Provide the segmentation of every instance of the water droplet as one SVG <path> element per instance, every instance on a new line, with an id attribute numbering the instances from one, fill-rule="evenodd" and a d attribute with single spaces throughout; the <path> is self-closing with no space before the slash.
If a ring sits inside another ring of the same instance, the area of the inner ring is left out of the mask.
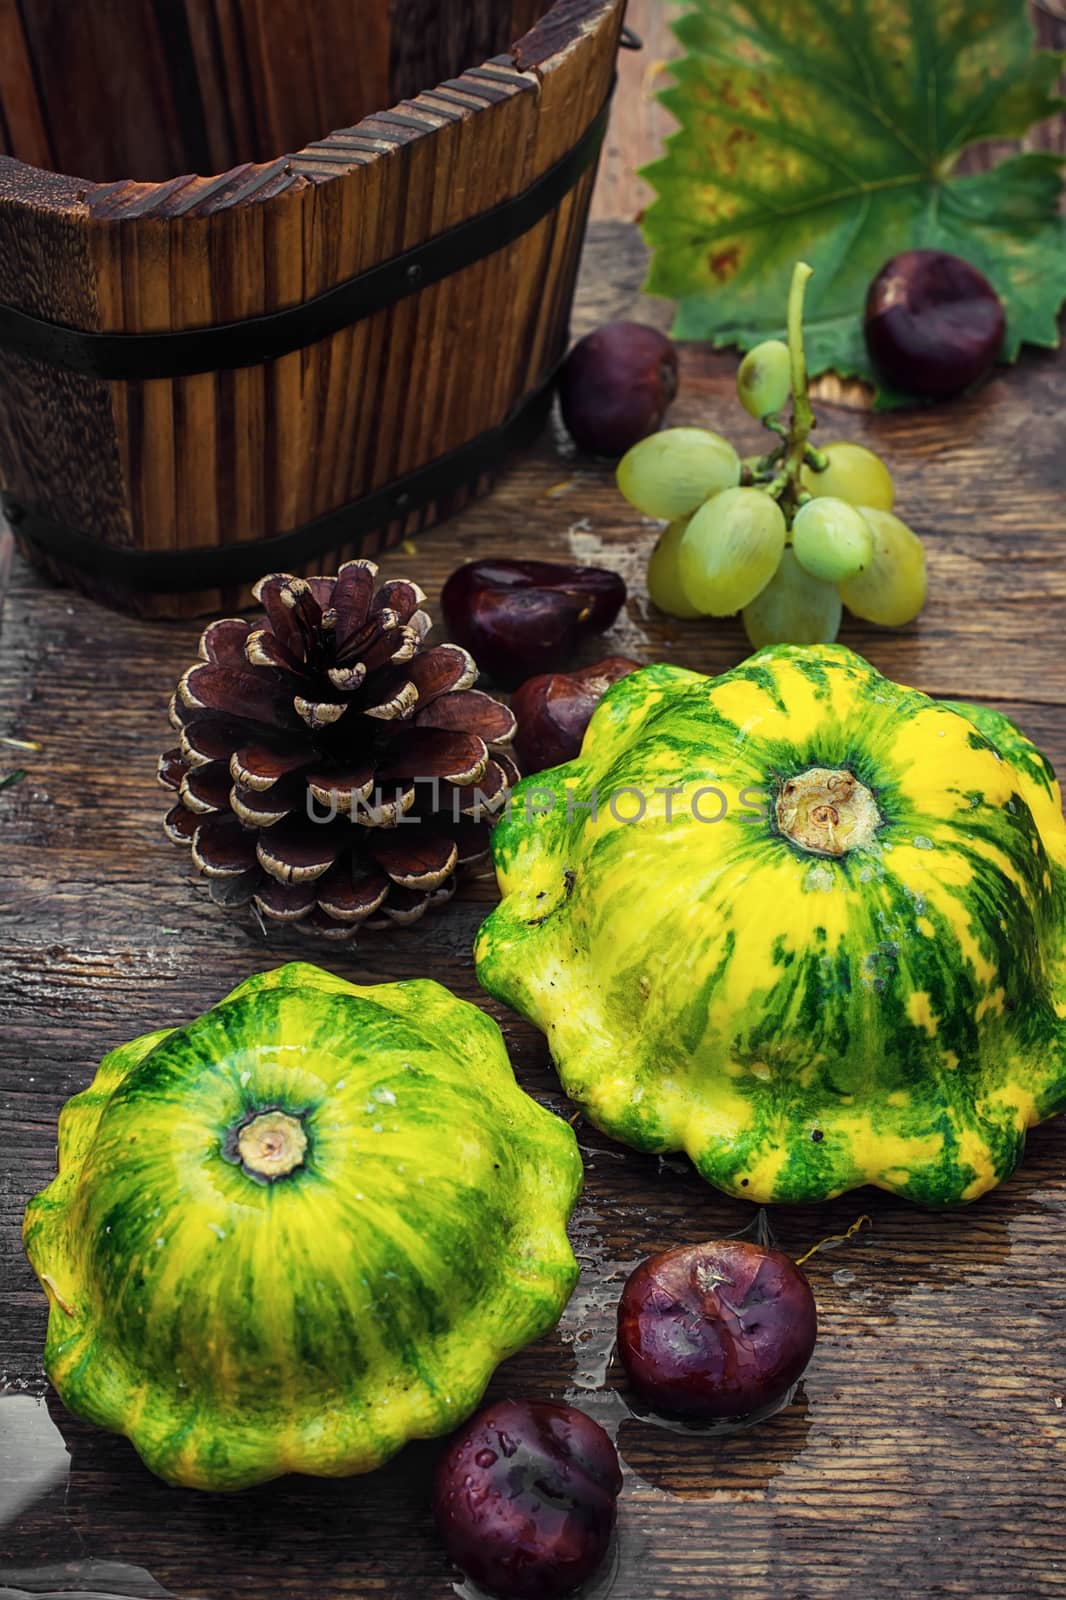
<path id="1" fill-rule="evenodd" d="M 855 1274 L 853 1270 L 845 1267 L 838 1270 L 832 1274 L 832 1278 L 835 1283 L 842 1286 L 846 1286 L 855 1280 Z"/>
<path id="2" fill-rule="evenodd" d="M 477 1466 L 483 1469 L 487 1469 L 494 1465 L 498 1459 L 496 1452 L 488 1448 L 484 1448 L 478 1451 L 474 1459 Z"/>
<path id="3" fill-rule="evenodd" d="M 226 1236 L 225 1230 L 219 1225 L 213 1222 L 209 1222 L 208 1225 L 211 1231 L 215 1233 L 220 1240 L 224 1239 Z"/>
<path id="4" fill-rule="evenodd" d="M 915 848 L 923 850 L 933 850 L 935 847 L 933 841 L 926 836 L 922 835 L 915 835 L 912 842 Z"/>
<path id="5" fill-rule="evenodd" d="M 518 1447 L 516 1441 L 512 1439 L 509 1435 L 501 1431 L 499 1434 L 499 1440 L 501 1449 L 506 1458 L 510 1458 L 515 1454 Z"/>

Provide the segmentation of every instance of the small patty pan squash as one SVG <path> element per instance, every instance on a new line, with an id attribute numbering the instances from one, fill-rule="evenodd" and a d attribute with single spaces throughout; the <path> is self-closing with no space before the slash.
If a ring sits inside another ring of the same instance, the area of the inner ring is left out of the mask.
<path id="1" fill-rule="evenodd" d="M 171 1482 L 206 1489 L 236 1489 L 289 1472 L 340 1475 L 373 1470 L 409 1439 L 448 1432 L 474 1408 L 498 1362 L 554 1326 L 578 1275 L 564 1227 L 581 1184 L 581 1164 L 572 1130 L 517 1088 L 498 1027 L 485 1014 L 428 979 L 360 988 L 306 964 L 293 964 L 251 979 L 188 1026 L 140 1038 L 106 1056 L 91 1087 L 67 1103 L 59 1122 L 59 1175 L 27 1208 L 24 1231 L 27 1253 L 52 1302 L 44 1364 L 65 1405 L 93 1423 L 126 1434 L 151 1469 Z"/>
<path id="2" fill-rule="evenodd" d="M 1048 763 L 1004 716 L 989 708 L 941 703 L 884 679 L 846 647 L 772 646 L 716 680 L 664 665 L 621 679 L 600 703 L 575 761 L 525 781 L 493 838 L 503 902 L 482 927 L 476 951 L 481 983 L 544 1030 L 565 1089 L 601 1129 L 645 1152 L 686 1151 L 706 1179 L 729 1193 L 758 1201 L 816 1202 L 866 1182 L 937 1207 L 971 1200 L 1008 1175 L 1021 1155 L 1026 1128 L 1062 1109 L 1066 1099 L 1066 843 L 1059 790 Z"/>

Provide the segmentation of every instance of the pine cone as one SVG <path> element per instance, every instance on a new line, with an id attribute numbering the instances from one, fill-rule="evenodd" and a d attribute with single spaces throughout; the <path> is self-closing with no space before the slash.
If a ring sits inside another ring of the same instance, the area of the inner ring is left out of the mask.
<path id="1" fill-rule="evenodd" d="M 181 796 L 164 821 L 168 837 L 191 848 L 196 866 L 211 880 L 213 898 L 228 906 L 253 902 L 262 917 L 335 938 L 349 938 L 359 925 L 409 924 L 454 892 L 456 870 L 486 857 L 491 819 L 503 806 L 519 772 L 503 749 L 516 730 L 511 710 L 473 687 L 479 671 L 468 651 L 451 644 L 423 647 L 432 621 L 419 607 L 425 596 L 415 583 L 396 579 L 375 590 L 376 564 L 359 559 L 345 564 L 335 578 L 268 575 L 253 590 L 266 614 L 261 624 L 234 617 L 213 622 L 201 636 L 198 661 L 181 677 L 170 714 L 182 742 L 160 759 L 159 780 Z"/>

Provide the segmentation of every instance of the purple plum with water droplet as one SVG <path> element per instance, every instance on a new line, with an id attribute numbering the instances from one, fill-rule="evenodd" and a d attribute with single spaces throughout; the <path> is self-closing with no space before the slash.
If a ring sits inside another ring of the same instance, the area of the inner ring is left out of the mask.
<path id="1" fill-rule="evenodd" d="M 615 1448 L 602 1428 L 581 1411 L 563 1404 L 508 1400 L 489 1406 L 468 1422 L 453 1438 L 437 1466 L 432 1503 L 437 1525 L 450 1556 L 476 1584 L 508 1600 L 550 1600 L 570 1594 L 590 1577 L 603 1560 L 611 1537 L 622 1478 Z"/>

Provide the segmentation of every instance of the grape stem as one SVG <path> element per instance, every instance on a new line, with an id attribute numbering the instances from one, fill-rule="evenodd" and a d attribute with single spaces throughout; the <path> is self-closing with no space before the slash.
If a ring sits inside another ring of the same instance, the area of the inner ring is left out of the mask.
<path id="1" fill-rule="evenodd" d="M 807 284 L 814 270 L 802 260 L 794 266 L 789 292 L 787 311 L 787 339 L 790 355 L 792 405 L 792 415 L 779 476 L 785 478 L 778 497 L 789 526 L 800 505 L 810 497 L 802 482 L 802 468 L 809 458 L 809 436 L 816 422 L 810 402 L 803 334 L 803 310 Z"/>

